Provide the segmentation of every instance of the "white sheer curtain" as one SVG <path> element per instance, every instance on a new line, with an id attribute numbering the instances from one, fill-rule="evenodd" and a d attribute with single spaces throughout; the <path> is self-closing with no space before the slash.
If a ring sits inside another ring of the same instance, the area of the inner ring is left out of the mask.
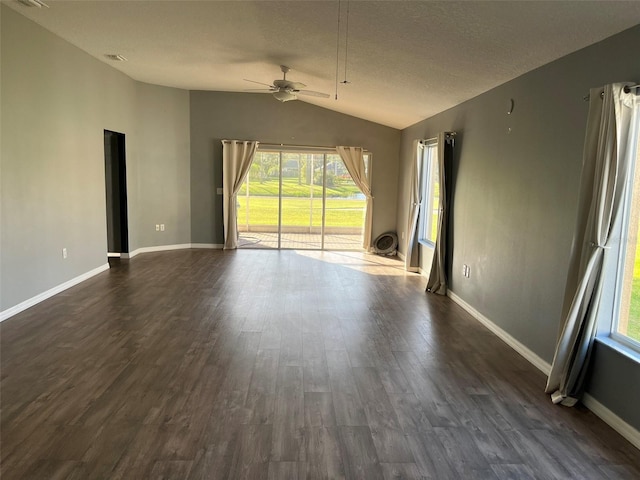
<path id="1" fill-rule="evenodd" d="M 337 146 L 336 149 L 352 178 L 358 187 L 365 196 L 366 200 L 365 211 L 365 220 L 363 238 L 363 248 L 370 251 L 371 243 L 372 207 L 373 198 L 371 194 L 370 177 L 371 166 L 369 166 L 369 171 L 365 168 L 364 157 L 364 150 L 360 147 L 353 147 Z"/>
<path id="2" fill-rule="evenodd" d="M 418 222 L 422 200 L 422 194 L 420 186 L 422 159 L 422 146 L 418 140 L 413 142 L 414 159 L 412 163 L 410 193 L 410 208 L 407 227 L 407 240 L 405 256 L 405 269 L 409 271 L 417 271 L 418 265 L 417 259 L 414 259 L 414 251 L 417 241 L 417 232 Z"/>
<path id="3" fill-rule="evenodd" d="M 237 194 L 248 173 L 259 142 L 253 141 L 222 140 L 223 150 L 223 189 L 224 195 L 223 199 L 224 243 L 224 249 L 233 249 L 237 248 L 238 237 L 237 226 Z"/>
<path id="4" fill-rule="evenodd" d="M 626 180 L 636 151 L 636 128 L 630 128 L 637 119 L 636 97 L 635 92 L 627 94 L 623 90 L 625 84 L 619 83 L 591 90 L 589 111 L 584 151 L 579 210 L 571 257 L 571 266 L 567 281 L 563 311 L 563 323 L 546 388 L 553 402 L 571 406 L 575 404 L 582 394 L 594 336 L 603 283 L 603 264 L 610 250 L 610 245 L 614 240 L 610 234 L 613 225 L 621 213 Z"/>

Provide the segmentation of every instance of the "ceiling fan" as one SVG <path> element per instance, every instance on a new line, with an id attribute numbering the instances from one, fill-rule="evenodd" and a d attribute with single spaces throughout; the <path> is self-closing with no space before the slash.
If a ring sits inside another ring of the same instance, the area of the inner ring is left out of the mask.
<path id="1" fill-rule="evenodd" d="M 286 75 L 290 70 L 288 66 L 281 65 L 280 67 L 283 74 L 283 79 L 274 80 L 272 85 L 246 79 L 243 80 L 250 82 L 255 83 L 269 87 L 268 89 L 247 89 L 246 92 L 257 92 L 270 93 L 279 101 L 284 102 L 297 99 L 297 95 L 303 95 L 327 98 L 330 96 L 324 93 L 308 90 L 303 90 L 306 86 L 305 84 L 298 82 L 294 82 L 286 79 Z"/>

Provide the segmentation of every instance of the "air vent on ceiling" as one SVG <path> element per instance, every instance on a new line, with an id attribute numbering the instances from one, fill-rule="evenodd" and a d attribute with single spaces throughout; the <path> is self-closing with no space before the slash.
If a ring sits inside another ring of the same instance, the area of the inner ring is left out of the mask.
<path id="1" fill-rule="evenodd" d="M 127 58 L 119 54 L 105 54 L 105 57 L 113 61 L 119 61 L 119 62 L 123 61 L 127 61 Z"/>
<path id="2" fill-rule="evenodd" d="M 40 0 L 18 0 L 20 3 L 24 5 L 29 7 L 33 7 L 42 8 L 42 7 L 49 8 L 47 4 Z"/>

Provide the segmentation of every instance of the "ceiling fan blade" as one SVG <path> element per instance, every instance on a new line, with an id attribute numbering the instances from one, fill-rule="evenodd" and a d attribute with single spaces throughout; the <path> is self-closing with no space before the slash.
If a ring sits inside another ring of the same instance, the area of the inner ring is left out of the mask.
<path id="1" fill-rule="evenodd" d="M 272 85 L 261 82 L 251 80 L 247 79 L 242 79 L 245 81 L 258 84 L 261 85 L 268 86 L 266 87 L 274 88 L 274 86 Z"/>
<path id="2" fill-rule="evenodd" d="M 270 89 L 245 89 L 242 91 L 246 92 L 263 93 L 272 93 L 276 90 Z"/>
<path id="3" fill-rule="evenodd" d="M 295 93 L 298 94 L 317 97 L 325 98 L 329 98 L 330 96 L 331 95 L 325 93 L 307 90 L 296 90 Z"/>

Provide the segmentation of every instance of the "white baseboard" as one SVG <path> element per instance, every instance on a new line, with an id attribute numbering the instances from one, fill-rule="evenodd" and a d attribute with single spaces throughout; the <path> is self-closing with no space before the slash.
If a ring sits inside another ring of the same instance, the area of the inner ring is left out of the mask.
<path id="1" fill-rule="evenodd" d="M 140 254 L 145 253 L 157 252 L 192 248 L 192 244 L 188 243 L 188 244 L 162 245 L 161 246 L 143 247 L 139 248 L 127 254 L 123 253 L 121 258 L 132 258 Z"/>
<path id="2" fill-rule="evenodd" d="M 406 257 L 402 252 L 398 251 L 397 250 L 397 255 L 400 260 L 405 261 Z"/>
<path id="3" fill-rule="evenodd" d="M 224 245 L 223 244 L 219 244 L 199 243 L 192 243 L 190 248 L 199 249 L 223 249 Z"/>
<path id="4" fill-rule="evenodd" d="M 109 264 L 107 263 L 54 287 L 3 311 L 0 314 L 0 322 L 5 320 L 41 302 L 59 293 L 84 281 L 96 275 L 109 269 Z"/>
<path id="5" fill-rule="evenodd" d="M 448 290 L 448 296 L 459 305 L 521 355 L 546 375 L 550 375 L 551 365 L 533 352 L 498 326 L 468 304 L 453 292 Z M 640 450 L 640 432 L 623 420 L 593 397 L 588 394 L 584 394 L 581 400 L 586 407 L 631 443 Z"/>
<path id="6" fill-rule="evenodd" d="M 35 296 L 5 310 L 0 312 L 0 322 L 5 320 L 57 294 L 90 278 L 110 268 L 108 263 L 97 268 L 85 273 Z M 142 253 L 156 252 L 183 249 L 197 248 L 218 249 L 222 249 L 224 245 L 218 244 L 178 244 L 174 245 L 168 245 L 139 248 L 130 253 L 114 254 L 107 254 L 110 257 L 132 258 Z"/>
<path id="7" fill-rule="evenodd" d="M 581 400 L 583 404 L 597 416 L 610 426 L 637 448 L 640 449 L 640 432 L 626 422 L 606 407 L 599 402 L 593 397 L 588 394 L 584 394 Z"/>
<path id="8" fill-rule="evenodd" d="M 501 339 L 538 369 L 547 375 L 550 373 L 551 365 L 509 334 L 501 328 L 468 304 L 453 292 L 450 290 L 446 293 L 450 298 Z"/>

